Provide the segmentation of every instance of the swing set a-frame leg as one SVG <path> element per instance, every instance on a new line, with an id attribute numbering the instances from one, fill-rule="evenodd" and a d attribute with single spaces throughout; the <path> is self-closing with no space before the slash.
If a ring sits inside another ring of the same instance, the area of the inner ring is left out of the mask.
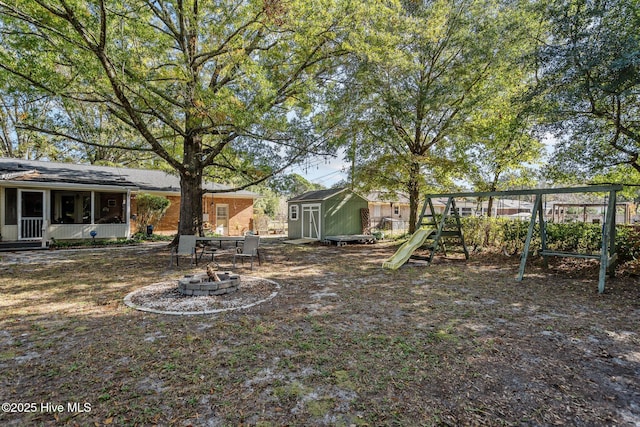
<path id="1" fill-rule="evenodd" d="M 541 219 L 542 217 L 542 202 L 541 204 L 542 197 L 541 193 L 535 196 L 534 208 L 533 208 L 523 251 L 521 258 L 520 266 L 517 281 L 522 281 L 524 274 L 531 241 L 536 220 L 536 215 L 540 214 Z"/>
<path id="2" fill-rule="evenodd" d="M 602 230 L 602 241 L 600 257 L 599 282 L 598 287 L 599 293 L 603 293 L 605 288 L 605 283 L 607 271 L 611 277 L 614 277 L 615 271 L 615 265 L 617 257 L 615 242 L 615 238 L 616 232 L 615 225 L 616 191 L 610 191 L 608 204 L 605 219 Z"/>

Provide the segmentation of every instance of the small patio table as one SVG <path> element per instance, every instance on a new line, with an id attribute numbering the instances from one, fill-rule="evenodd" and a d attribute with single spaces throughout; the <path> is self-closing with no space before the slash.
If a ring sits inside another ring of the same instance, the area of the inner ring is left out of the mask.
<path id="1" fill-rule="evenodd" d="M 236 247 L 238 247 L 239 242 L 244 242 L 244 236 L 214 236 L 210 237 L 198 237 L 195 239 L 199 242 L 206 242 L 208 243 L 219 242 L 219 247 L 222 248 L 223 242 L 234 242 Z"/>

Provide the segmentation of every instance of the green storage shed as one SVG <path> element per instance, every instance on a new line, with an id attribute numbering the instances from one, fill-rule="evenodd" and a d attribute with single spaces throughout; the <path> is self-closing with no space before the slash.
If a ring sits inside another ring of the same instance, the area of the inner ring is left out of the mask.
<path id="1" fill-rule="evenodd" d="M 321 190 L 308 192 L 288 200 L 288 239 L 303 239 L 324 240 L 326 236 L 345 235 L 357 235 L 363 233 L 362 216 L 362 209 L 368 210 L 368 200 L 346 188 L 333 188 L 335 189 Z"/>

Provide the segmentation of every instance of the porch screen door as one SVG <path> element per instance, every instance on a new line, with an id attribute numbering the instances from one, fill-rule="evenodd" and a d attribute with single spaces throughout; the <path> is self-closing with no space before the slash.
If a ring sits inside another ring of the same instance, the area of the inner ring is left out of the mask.
<path id="1" fill-rule="evenodd" d="M 42 230 L 44 219 L 44 191 L 18 190 L 19 202 L 19 215 L 18 219 L 19 235 L 19 240 L 36 240 L 42 238 Z"/>
<path id="2" fill-rule="evenodd" d="M 320 204 L 312 204 L 308 205 L 302 205 L 302 238 L 316 239 L 316 240 L 320 239 L 321 234 L 320 231 Z"/>

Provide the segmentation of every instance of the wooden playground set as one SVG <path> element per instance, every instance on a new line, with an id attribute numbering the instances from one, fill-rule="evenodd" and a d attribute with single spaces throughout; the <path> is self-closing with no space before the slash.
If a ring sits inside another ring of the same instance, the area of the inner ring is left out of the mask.
<path id="1" fill-rule="evenodd" d="M 461 247 L 466 259 L 469 259 L 469 252 L 465 243 L 462 228 L 460 214 L 456 206 L 456 199 L 463 198 L 506 197 L 533 196 L 534 200 L 523 251 L 522 252 L 517 280 L 522 282 L 536 224 L 539 223 L 538 231 L 541 243 L 538 253 L 544 257 L 545 265 L 549 256 L 597 259 L 600 263 L 598 288 L 599 294 L 604 292 L 606 275 L 614 277 L 617 258 L 615 241 L 616 235 L 616 216 L 617 194 L 624 187 L 620 184 L 574 187 L 483 192 L 463 192 L 427 194 L 419 217 L 415 233 L 396 252 L 393 256 L 383 263 L 383 267 L 395 270 L 413 259 L 431 262 L 436 252 L 443 248 L 445 241 L 455 240 Z M 550 251 L 547 246 L 547 233 L 543 199 L 549 194 L 572 194 L 574 193 L 604 193 L 604 217 L 602 223 L 602 241 L 600 254 L 592 254 Z M 433 201 L 436 198 L 447 198 L 445 209 L 440 213 L 435 212 Z M 420 248 L 428 250 L 428 256 L 417 255 L 413 252 Z"/>

